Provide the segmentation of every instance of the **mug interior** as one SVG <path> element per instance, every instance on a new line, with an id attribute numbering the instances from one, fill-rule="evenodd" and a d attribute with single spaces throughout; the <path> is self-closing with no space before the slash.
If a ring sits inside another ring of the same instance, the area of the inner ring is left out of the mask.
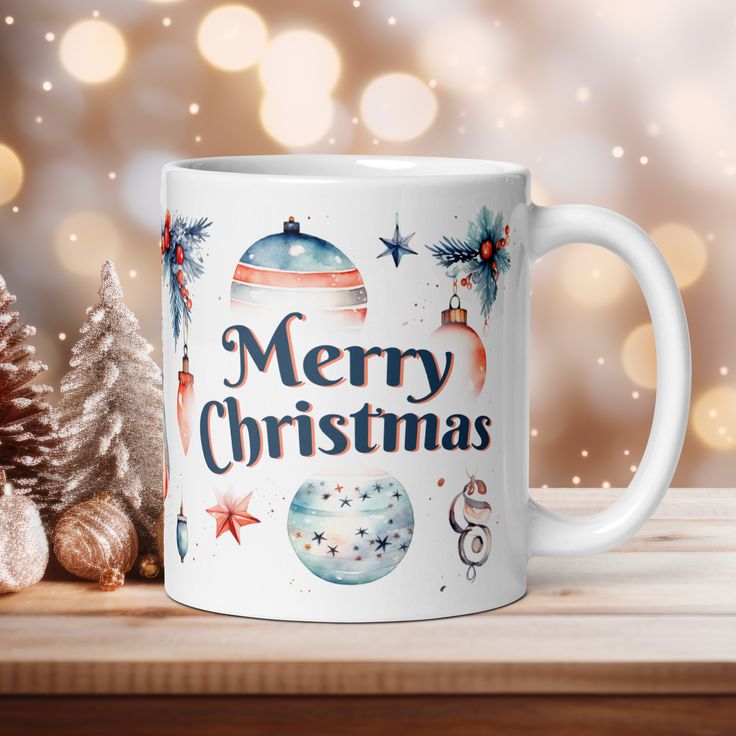
<path id="1" fill-rule="evenodd" d="M 270 155 L 266 156 L 239 156 L 189 159 L 173 163 L 166 167 L 228 174 L 266 176 L 278 176 L 304 178 L 363 179 L 409 177 L 413 178 L 438 177 L 483 177 L 528 173 L 526 168 L 517 164 L 477 159 L 442 157 L 379 156 L 341 155 Z"/>

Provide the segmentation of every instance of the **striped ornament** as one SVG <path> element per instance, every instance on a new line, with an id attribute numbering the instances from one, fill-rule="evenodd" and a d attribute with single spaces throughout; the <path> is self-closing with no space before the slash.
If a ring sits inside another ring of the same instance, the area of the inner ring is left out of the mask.
<path id="1" fill-rule="evenodd" d="M 138 553 L 138 540 L 134 526 L 123 509 L 108 495 L 103 493 L 70 508 L 59 518 L 54 535 L 54 552 L 61 565 L 69 572 L 80 578 L 97 581 L 110 572 L 125 574 L 132 568 Z"/>
<path id="2" fill-rule="evenodd" d="M 317 237 L 301 233 L 297 222 L 291 217 L 284 224 L 284 231 L 259 239 L 245 251 L 236 267 L 231 284 L 231 306 L 236 313 L 248 317 L 264 316 L 279 320 L 289 311 L 302 312 L 312 323 L 332 328 L 361 328 L 367 313 L 367 294 L 362 276 L 350 258 L 329 242 Z"/>

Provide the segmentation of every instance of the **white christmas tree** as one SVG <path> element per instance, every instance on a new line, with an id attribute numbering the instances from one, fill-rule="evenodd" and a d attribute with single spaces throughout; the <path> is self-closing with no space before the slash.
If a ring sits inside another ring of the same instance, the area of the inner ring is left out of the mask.
<path id="1" fill-rule="evenodd" d="M 162 464 L 163 442 L 161 372 L 149 355 L 153 348 L 140 336 L 138 320 L 123 302 L 123 291 L 113 263 L 108 261 L 102 266 L 98 305 L 88 308 L 86 321 L 80 329 L 82 336 L 72 349 L 71 368 L 61 382 L 62 397 L 59 405 L 63 486 L 58 510 L 63 510 L 100 492 L 105 492 L 126 506 L 144 543 L 154 535 L 162 504 Z"/>

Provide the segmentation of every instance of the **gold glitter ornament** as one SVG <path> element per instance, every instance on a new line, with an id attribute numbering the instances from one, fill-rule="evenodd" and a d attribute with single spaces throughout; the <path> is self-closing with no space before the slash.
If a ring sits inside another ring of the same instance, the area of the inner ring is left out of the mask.
<path id="1" fill-rule="evenodd" d="M 142 578 L 149 579 L 154 579 L 160 574 L 161 566 L 158 555 L 152 553 L 148 553 L 139 557 L 137 564 L 137 569 L 138 573 Z"/>
<path id="2" fill-rule="evenodd" d="M 54 552 L 61 565 L 69 572 L 81 578 L 97 581 L 103 590 L 113 590 L 123 584 L 125 574 L 132 568 L 138 553 L 138 539 L 134 526 L 123 508 L 108 493 L 98 493 L 89 500 L 80 503 L 67 510 L 59 519 L 54 536 Z"/>
<path id="3" fill-rule="evenodd" d="M 49 546 L 38 509 L 30 498 L 14 493 L 11 484 L 5 482 L 5 472 L 0 468 L 0 538 L 0 593 L 17 592 L 38 582 L 42 577 L 47 567 L 49 552 Z"/>

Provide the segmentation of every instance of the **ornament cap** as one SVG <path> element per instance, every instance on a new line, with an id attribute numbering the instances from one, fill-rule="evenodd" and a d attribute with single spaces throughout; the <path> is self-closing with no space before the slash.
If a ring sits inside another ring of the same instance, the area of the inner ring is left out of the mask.
<path id="1" fill-rule="evenodd" d="M 184 347 L 182 363 L 182 370 L 179 374 L 179 380 L 184 383 L 188 382 L 186 378 L 182 378 L 182 374 L 186 374 L 189 375 L 189 364 L 188 347 L 185 343 Z M 191 381 L 193 384 L 193 376 Z"/>
<path id="2" fill-rule="evenodd" d="M 294 216 L 289 216 L 288 220 L 283 223 L 284 232 L 299 233 L 300 231 L 300 223 L 295 220 Z"/>
<path id="3" fill-rule="evenodd" d="M 443 326 L 449 324 L 458 324 L 467 325 L 467 310 L 460 306 L 460 300 L 457 294 L 453 294 L 450 300 L 448 308 L 442 311 L 441 316 L 441 323 Z M 454 307 L 453 305 L 453 300 L 457 301 Z"/>

